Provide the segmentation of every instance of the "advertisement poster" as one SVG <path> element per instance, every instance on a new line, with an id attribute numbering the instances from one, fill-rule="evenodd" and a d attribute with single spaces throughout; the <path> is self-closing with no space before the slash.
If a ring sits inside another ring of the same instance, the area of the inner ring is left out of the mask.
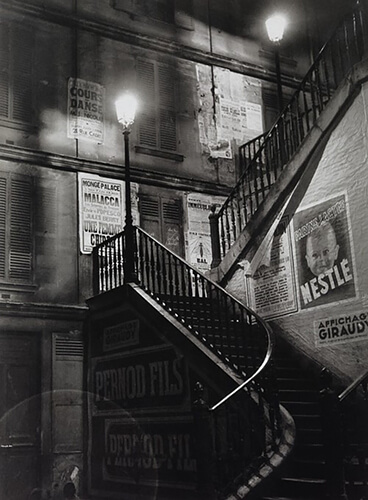
<path id="1" fill-rule="evenodd" d="M 152 411 L 163 409 L 169 412 L 168 408 L 184 409 L 188 407 L 187 371 L 184 358 L 177 354 L 175 350 L 169 347 L 131 348 L 132 345 L 139 346 L 139 339 L 137 343 L 129 345 L 125 343 L 122 347 L 126 352 L 102 357 L 94 358 L 91 365 L 91 376 L 93 399 L 91 408 L 94 415 L 116 412 L 139 410 Z M 115 349 L 120 347 L 115 345 Z"/>
<path id="2" fill-rule="evenodd" d="M 92 426 L 92 431 L 95 438 L 93 442 L 90 456 L 94 457 L 90 465 L 90 486 L 94 494 L 100 494 L 106 497 L 106 492 L 109 492 L 109 498 L 121 498 L 121 491 L 124 491 L 124 498 L 137 498 L 137 483 L 146 493 L 145 498 L 157 498 L 157 486 L 160 485 L 161 494 L 165 488 L 170 488 L 170 493 L 165 495 L 165 498 L 177 498 L 183 485 L 195 491 L 197 465 L 195 457 L 195 443 L 193 437 L 193 427 L 192 418 L 185 416 L 168 416 L 164 414 L 156 417 L 151 416 L 146 417 L 142 416 L 135 418 L 128 414 L 117 419 L 111 418 L 94 419 Z"/>
<path id="3" fill-rule="evenodd" d="M 211 208 L 215 203 L 216 207 L 221 207 L 226 198 L 224 197 L 205 195 L 198 193 L 190 193 L 187 197 L 187 217 L 188 225 L 186 246 L 187 252 L 187 261 L 202 272 L 209 270 L 211 265 L 212 257 L 211 239 L 210 232 L 209 216 L 211 212 Z"/>
<path id="4" fill-rule="evenodd" d="M 346 195 L 342 194 L 315 205 L 304 209 L 296 213 L 293 219 L 294 240 L 296 256 L 296 265 L 301 309 L 306 309 L 352 298 L 356 296 L 356 290 L 354 270 L 352 255 L 352 248 Z"/>
<path id="5" fill-rule="evenodd" d="M 246 125 L 243 131 L 243 137 L 247 137 L 250 130 L 255 131 L 259 133 L 263 133 L 263 125 L 262 108 L 260 104 L 248 102 L 241 106 L 242 113 L 243 115 L 245 111 Z"/>
<path id="6" fill-rule="evenodd" d="M 243 136 L 242 129 L 242 121 L 241 108 L 238 103 L 228 99 L 220 99 L 219 105 L 220 115 L 220 121 L 219 134 L 222 138 L 232 140 L 230 139 L 241 140 Z"/>
<path id="7" fill-rule="evenodd" d="M 124 204 L 124 182 L 118 180 L 105 178 L 91 174 L 78 173 L 79 195 L 79 216 L 80 238 L 80 248 L 81 252 L 86 254 L 92 252 L 93 247 L 110 237 L 122 231 L 124 223 L 124 218 L 125 213 Z"/>
<path id="8" fill-rule="evenodd" d="M 263 130 L 262 102 L 261 93 L 261 82 L 257 79 L 238 74 L 222 68 L 216 68 L 212 69 L 208 66 L 203 64 L 197 64 L 196 69 L 197 79 L 199 140 L 203 147 L 203 152 L 209 153 L 212 158 L 220 158 L 229 159 L 233 158 L 232 141 L 236 141 L 238 145 L 242 144 L 259 135 Z"/>
<path id="9" fill-rule="evenodd" d="M 252 308 L 264 318 L 276 317 L 297 311 L 296 288 L 294 276 L 293 261 L 291 249 L 291 241 L 290 228 L 288 222 L 288 218 L 284 217 L 278 225 L 272 242 L 269 265 L 260 265 L 252 277 L 247 277 L 247 294 L 250 299 Z"/>
<path id="10" fill-rule="evenodd" d="M 86 81 L 81 79 L 73 78 L 69 78 L 68 85 L 68 124 L 67 122 L 68 129 L 67 134 L 68 138 L 81 139 L 86 139 L 100 144 L 104 142 L 104 113 L 105 91 L 104 87 L 96 83 Z"/>
<path id="11" fill-rule="evenodd" d="M 366 341 L 368 337 L 368 311 L 360 311 L 324 319 L 316 320 L 314 323 L 315 341 L 316 346 L 332 345 L 348 343 L 352 341 L 364 340 Z"/>

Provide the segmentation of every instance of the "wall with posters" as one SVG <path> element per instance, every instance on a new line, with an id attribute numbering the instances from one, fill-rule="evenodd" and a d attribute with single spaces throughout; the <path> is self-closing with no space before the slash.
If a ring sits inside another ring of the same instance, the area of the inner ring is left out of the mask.
<path id="1" fill-rule="evenodd" d="M 235 154 L 233 141 L 235 141 L 235 147 L 245 143 L 263 132 L 263 124 L 261 80 L 236 73 L 226 69 L 197 63 L 196 70 L 198 83 L 197 88 L 200 107 L 198 114 L 199 138 L 203 154 L 207 153 L 212 158 L 232 159 Z"/>
<path id="2" fill-rule="evenodd" d="M 292 342 L 322 365 L 347 381 L 357 377 L 365 370 L 368 350 L 368 233 L 367 204 L 368 180 L 367 165 L 368 137 L 366 125 L 366 113 L 368 98 L 368 86 L 366 83 L 331 135 L 313 177 L 302 198 L 287 206 L 298 206 L 294 213 L 288 213 L 287 208 L 272 238 L 267 242 L 260 256 L 256 254 L 250 262 L 244 261 L 235 274 L 230 285 L 233 291 L 247 300 L 254 309 Z"/>

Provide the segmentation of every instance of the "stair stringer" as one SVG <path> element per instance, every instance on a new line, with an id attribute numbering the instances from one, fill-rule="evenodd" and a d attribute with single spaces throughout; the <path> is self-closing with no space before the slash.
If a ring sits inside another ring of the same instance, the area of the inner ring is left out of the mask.
<path id="1" fill-rule="evenodd" d="M 223 286 L 230 280 L 239 262 L 247 256 L 248 260 L 250 255 L 258 248 L 280 213 L 288 205 L 287 212 L 293 213 L 306 191 L 315 172 L 331 134 L 338 124 L 355 97 L 359 92 L 363 83 L 368 80 L 368 58 L 355 65 L 336 90 L 334 94 L 304 140 L 299 149 L 285 167 L 260 206 L 218 266 L 210 271 L 209 277 Z"/>
<path id="2" fill-rule="evenodd" d="M 206 371 L 209 379 L 205 382 L 212 383 L 214 371 L 220 371 L 226 375 L 227 382 L 220 389 L 224 391 L 230 391 L 243 382 L 242 378 L 229 366 L 221 360 L 186 328 L 179 319 L 174 317 L 153 297 L 147 293 L 138 285 L 130 283 L 124 287 L 129 298 L 129 302 L 135 307 L 137 312 L 144 310 L 146 320 L 147 316 L 162 326 L 162 336 L 184 354 L 189 364 L 193 363 L 199 366 L 208 366 L 209 370 L 203 370 L 203 378 L 206 379 Z M 280 421 L 281 434 L 274 447 L 268 450 L 262 461 L 257 458 L 244 473 L 242 478 L 234 478 L 234 491 L 224 496 L 224 500 L 242 499 L 261 486 L 262 482 L 271 477 L 285 461 L 291 452 L 295 443 L 295 424 L 290 414 L 284 407 L 280 406 Z M 257 402 L 258 396 L 254 391 L 250 391 L 251 397 Z M 119 290 L 114 290 L 115 294 Z"/>

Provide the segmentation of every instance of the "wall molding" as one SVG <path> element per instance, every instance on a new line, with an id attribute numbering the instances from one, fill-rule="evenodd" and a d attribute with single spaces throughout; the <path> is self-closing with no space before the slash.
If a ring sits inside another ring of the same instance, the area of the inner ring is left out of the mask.
<path id="1" fill-rule="evenodd" d="M 25 163 L 68 172 L 84 172 L 122 180 L 125 178 L 124 165 L 94 160 L 82 159 L 71 156 L 34 150 L 17 146 L 5 144 L 0 144 L 0 160 L 10 161 L 20 163 Z M 131 180 L 140 184 L 146 184 L 175 189 L 183 191 L 204 192 L 210 194 L 227 196 L 231 190 L 231 186 L 219 185 L 219 183 L 202 180 L 196 180 L 175 174 L 170 175 L 168 172 L 159 172 L 146 168 L 141 168 L 131 164 Z"/>
<path id="2" fill-rule="evenodd" d="M 29 318 L 46 319 L 69 320 L 74 321 L 84 321 L 87 315 L 88 307 L 86 306 L 78 306 L 57 304 L 33 303 L 6 301 L 0 301 L 0 311 L 1 315 L 21 317 Z"/>

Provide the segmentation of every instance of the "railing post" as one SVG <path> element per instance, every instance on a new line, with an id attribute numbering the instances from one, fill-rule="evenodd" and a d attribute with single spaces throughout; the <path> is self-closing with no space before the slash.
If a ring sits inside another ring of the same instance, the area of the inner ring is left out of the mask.
<path id="1" fill-rule="evenodd" d="M 197 382 L 194 389 L 195 395 L 195 400 L 192 407 L 194 428 L 195 443 L 197 467 L 197 486 L 200 499 L 207 500 L 215 500 L 217 497 L 214 485 L 214 460 L 212 426 L 211 417 L 208 404 L 203 400 L 203 385 Z"/>
<path id="2" fill-rule="evenodd" d="M 331 387 L 332 377 L 330 372 L 325 367 L 321 373 L 321 380 L 322 388 L 320 392 L 320 399 L 323 437 L 326 465 L 326 487 L 327 485 L 326 498 L 333 500 L 348 500 L 345 489 L 344 462 L 344 440 L 342 418 L 338 396 Z"/>
<path id="3" fill-rule="evenodd" d="M 99 267 L 98 252 L 98 248 L 94 247 L 92 252 L 93 266 L 92 270 L 93 276 L 93 293 L 94 295 L 98 295 L 100 291 L 99 286 L 99 278 L 100 272 Z"/>
<path id="4" fill-rule="evenodd" d="M 216 209 L 216 205 L 212 205 L 211 210 L 209 217 L 210 228 L 211 242 L 212 256 L 211 269 L 216 268 L 221 262 L 221 257 L 220 240 L 218 220 L 217 216 L 215 213 Z"/>

